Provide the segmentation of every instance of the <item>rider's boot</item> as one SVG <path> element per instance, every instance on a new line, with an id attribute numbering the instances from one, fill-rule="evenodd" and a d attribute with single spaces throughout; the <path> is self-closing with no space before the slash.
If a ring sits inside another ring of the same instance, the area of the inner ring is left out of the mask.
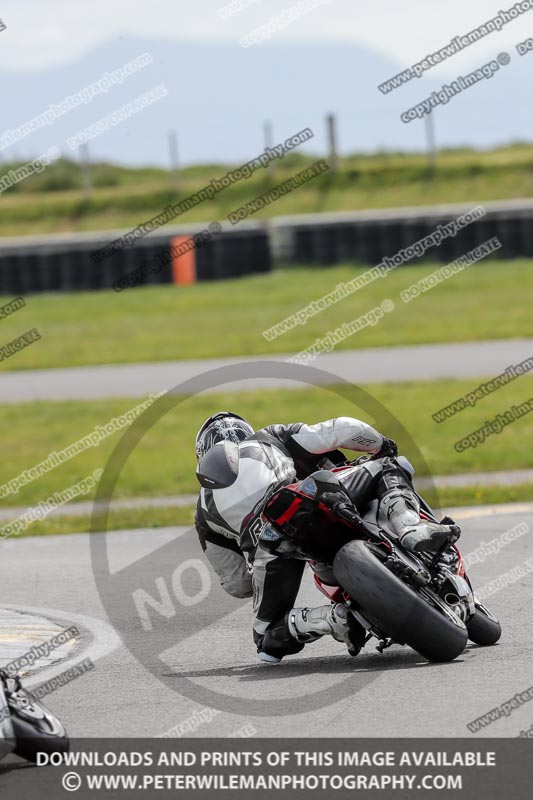
<path id="1" fill-rule="evenodd" d="M 407 490 L 397 490 L 392 491 L 382 498 L 380 504 L 380 514 L 384 515 L 400 538 L 401 543 L 408 551 L 419 552 L 423 551 L 436 552 L 448 541 L 459 539 L 460 529 L 457 525 L 442 524 L 421 520 L 419 501 L 415 494 Z"/>
<path id="2" fill-rule="evenodd" d="M 325 635 L 331 635 L 334 639 L 347 645 L 350 655 L 355 656 L 359 653 L 365 642 L 366 632 L 353 616 L 345 605 L 340 603 L 313 608 L 294 608 L 289 612 L 287 621 L 290 634 L 297 642 L 304 643 L 313 642 Z"/>
<path id="3" fill-rule="evenodd" d="M 451 524 L 440 524 L 420 519 L 420 504 L 418 498 L 413 490 L 410 475 L 398 464 L 396 460 L 387 458 L 382 461 L 383 469 L 376 492 L 380 502 L 379 509 L 379 515 L 381 519 L 388 521 L 393 529 L 398 535 L 403 546 L 408 550 L 415 552 L 425 551 L 436 552 L 449 540 L 456 541 L 459 537 L 461 532 L 458 526 Z"/>

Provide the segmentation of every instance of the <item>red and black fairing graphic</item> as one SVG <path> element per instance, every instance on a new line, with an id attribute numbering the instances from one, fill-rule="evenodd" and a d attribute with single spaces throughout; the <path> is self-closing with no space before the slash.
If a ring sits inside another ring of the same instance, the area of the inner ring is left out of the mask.
<path id="1" fill-rule="evenodd" d="M 468 580 L 466 573 L 465 566 L 460 552 L 457 546 L 455 544 L 451 546 L 456 552 L 458 560 L 457 564 L 456 573 L 459 577 L 462 577 Z"/>
<path id="2" fill-rule="evenodd" d="M 302 553 L 311 560 L 332 563 L 338 550 L 350 541 L 357 538 L 368 538 L 368 532 L 362 521 L 359 529 L 351 523 L 340 518 L 323 502 L 307 495 L 301 491 L 301 483 L 295 483 L 278 490 L 267 503 L 263 513 L 265 518 L 271 523 Z"/>
<path id="3" fill-rule="evenodd" d="M 349 594 L 337 585 L 330 585 L 321 580 L 318 575 L 314 572 L 314 581 L 319 591 L 327 597 L 330 602 L 346 604 L 350 599 Z M 313 566 L 313 562 L 311 562 L 311 567 Z"/>

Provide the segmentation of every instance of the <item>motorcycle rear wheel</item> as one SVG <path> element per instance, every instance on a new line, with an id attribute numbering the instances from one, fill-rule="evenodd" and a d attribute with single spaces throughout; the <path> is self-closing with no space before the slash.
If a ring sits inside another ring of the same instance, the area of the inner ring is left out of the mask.
<path id="1" fill-rule="evenodd" d="M 348 593 L 364 615 L 395 642 L 408 645 L 431 662 L 446 662 L 454 660 L 464 651 L 468 640 L 467 626 L 451 611 L 448 616 L 437 607 L 433 607 L 385 567 L 364 541 L 351 541 L 339 550 L 333 564 L 334 573 L 342 588 Z"/>

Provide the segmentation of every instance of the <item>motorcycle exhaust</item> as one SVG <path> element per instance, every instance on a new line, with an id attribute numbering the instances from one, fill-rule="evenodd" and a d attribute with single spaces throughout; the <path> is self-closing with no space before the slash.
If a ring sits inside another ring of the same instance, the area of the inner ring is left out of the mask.
<path id="1" fill-rule="evenodd" d="M 461 601 L 461 599 L 456 593 L 450 592 L 444 596 L 444 600 L 449 606 L 454 607 L 458 605 Z"/>

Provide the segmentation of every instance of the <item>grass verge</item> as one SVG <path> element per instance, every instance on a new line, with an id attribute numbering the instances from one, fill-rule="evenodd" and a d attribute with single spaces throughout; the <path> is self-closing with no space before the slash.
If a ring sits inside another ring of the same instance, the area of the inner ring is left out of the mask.
<path id="1" fill-rule="evenodd" d="M 353 394 L 346 399 L 333 387 L 201 395 L 180 401 L 148 429 L 129 457 L 118 479 L 113 496 L 117 498 L 170 496 L 197 492 L 195 472 L 194 439 L 196 431 L 205 418 L 220 408 L 229 408 L 248 418 L 256 429 L 276 421 L 284 423 L 302 420 L 312 423 L 332 417 L 347 415 L 364 419 L 398 441 L 401 449 L 413 461 L 419 475 L 441 475 L 531 468 L 530 443 L 533 439 L 533 413 L 525 416 L 504 428 L 499 435 L 491 435 L 482 446 L 457 453 L 453 444 L 512 406 L 533 397 L 533 376 L 523 376 L 442 424 L 434 423 L 433 413 L 476 387 L 478 380 L 419 382 L 364 386 L 365 398 Z M 91 447 L 43 475 L 21 486 L 16 494 L 5 487 L 7 482 L 46 459 L 51 452 L 63 449 L 132 408 L 136 402 L 121 400 L 31 403 L 0 406 L 0 424 L 4 457 L 0 463 L 0 506 L 5 507 L 34 505 L 71 486 L 105 465 L 123 433 L 115 432 L 97 446 Z M 93 492 L 79 499 L 92 500 Z"/>
<path id="2" fill-rule="evenodd" d="M 473 202 L 533 196 L 533 148 L 526 144 L 484 152 L 453 150 L 439 153 L 437 169 L 429 170 L 426 154 L 383 153 L 342 158 L 336 175 L 329 174 L 300 188 L 257 214 L 258 219 L 279 215 L 401 206 Z M 94 189 L 89 198 L 83 189 L 82 175 L 78 163 L 59 160 L 39 175 L 31 176 L 5 193 L 2 199 L 1 236 L 135 227 L 141 222 L 159 213 L 170 202 L 177 202 L 202 189 L 214 178 L 219 179 L 237 165 L 217 164 L 195 166 L 181 170 L 179 194 L 173 189 L 169 173 L 159 169 L 128 169 L 109 164 L 93 164 L 91 169 Z M 235 184 L 178 218 L 179 222 L 223 221 L 230 212 L 300 171 L 322 156 L 292 152 L 275 165 L 275 174 L 270 180 L 262 168 L 249 179 Z M 16 164 L 4 164 L 6 172 Z"/>
<path id="3" fill-rule="evenodd" d="M 270 342 L 261 333 L 364 271 L 361 267 L 282 269 L 271 274 L 218 283 L 202 283 L 188 287 L 161 286 L 131 289 L 118 294 L 112 291 L 37 295 L 27 299 L 27 306 L 0 322 L 1 342 L 6 343 L 35 327 L 43 338 L 0 363 L 0 370 L 14 370 L 236 356 L 251 356 L 298 352 L 341 325 L 365 314 L 389 297 L 397 306 L 373 327 L 366 327 L 339 344 L 336 349 L 346 349 L 453 342 L 533 336 L 533 318 L 530 299 L 533 294 L 533 261 L 518 260 L 486 262 L 472 266 L 406 305 L 401 301 L 400 292 L 436 269 L 428 264 L 403 267 L 349 296 Z M 232 309 L 228 315 L 228 298 Z"/>
<path id="4" fill-rule="evenodd" d="M 126 510 L 110 511 L 106 526 L 108 531 L 179 526 L 193 526 L 194 520 L 194 506 L 189 507 L 169 508 L 145 508 Z M 90 514 L 78 514 L 74 514 L 47 518 L 32 524 L 15 538 L 36 536 L 81 533 L 86 533 L 92 531 L 92 519 Z M 97 527 L 103 531 L 104 527 L 103 521 Z"/>
<path id="5" fill-rule="evenodd" d="M 443 489 L 438 492 L 439 507 L 443 509 L 466 506 L 480 506 L 522 502 L 533 503 L 533 483 L 513 486 L 493 487 L 472 486 L 459 489 Z M 194 506 L 175 508 L 147 508 L 113 511 L 108 515 L 106 531 L 145 529 L 180 526 L 192 527 L 194 518 Z M 92 531 L 92 520 L 89 514 L 75 514 L 61 517 L 52 517 L 36 522 L 19 535 L 25 537 L 47 535 L 86 533 Z M 97 520 L 97 527 L 103 529 L 104 525 L 99 525 Z"/>

